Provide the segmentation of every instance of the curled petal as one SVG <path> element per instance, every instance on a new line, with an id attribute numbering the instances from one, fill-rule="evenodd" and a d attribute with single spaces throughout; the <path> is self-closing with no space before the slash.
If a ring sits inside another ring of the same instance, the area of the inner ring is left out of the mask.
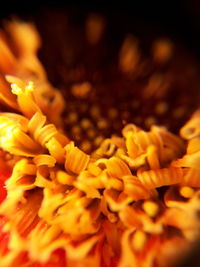
<path id="1" fill-rule="evenodd" d="M 23 130 L 21 131 L 27 132 L 28 130 L 28 124 L 29 122 L 27 118 L 21 115 L 13 113 L 9 113 L 3 112 L 5 113 L 0 113 L 0 116 L 5 117 L 19 125 L 21 126 L 19 127 Z"/>
<path id="2" fill-rule="evenodd" d="M 194 168 L 188 168 L 185 172 L 183 179 L 183 180 L 182 184 L 185 185 L 193 187 L 200 187 L 200 173 L 198 169 Z"/>
<path id="3" fill-rule="evenodd" d="M 200 110 L 197 110 L 192 116 L 188 122 L 181 128 L 180 133 L 181 137 L 185 139 L 189 140 L 200 135 Z"/>
<path id="4" fill-rule="evenodd" d="M 128 228 L 133 228 L 140 227 L 142 224 L 142 217 L 141 217 L 139 212 L 138 212 L 130 206 L 127 206 L 120 210 L 119 215 L 120 218 L 124 225 Z"/>
<path id="5" fill-rule="evenodd" d="M 118 219 L 116 214 L 112 212 L 109 211 L 107 203 L 104 197 L 101 198 L 100 207 L 101 211 L 108 219 L 111 223 L 115 223 Z"/>
<path id="6" fill-rule="evenodd" d="M 80 148 L 75 147 L 73 143 L 71 143 L 65 147 L 66 151 L 65 169 L 77 174 L 78 174 L 82 171 L 85 170 L 89 162 L 90 158 L 90 156 L 85 153 L 79 149 Z"/>
<path id="7" fill-rule="evenodd" d="M 131 175 L 129 176 L 125 176 L 123 177 L 124 185 L 124 193 L 125 193 L 129 196 L 134 200 L 136 201 L 141 199 L 145 199 L 149 197 L 150 196 L 150 192 L 142 183 L 136 176 L 131 176 Z"/>
<path id="8" fill-rule="evenodd" d="M 36 139 L 37 139 L 38 133 L 38 132 L 44 125 L 46 121 L 46 117 L 40 112 L 36 112 L 29 121 L 28 125 L 28 129 L 31 135 Z"/>
<path id="9" fill-rule="evenodd" d="M 34 85 L 33 82 L 29 82 L 24 88 L 19 87 L 16 83 L 11 84 L 12 92 L 17 95 L 17 102 L 19 106 L 21 111 L 26 117 L 31 118 L 36 112 L 40 112 L 40 108 L 38 106 L 35 102 L 33 96 Z"/>
<path id="10" fill-rule="evenodd" d="M 29 190 L 35 187 L 34 183 L 35 179 L 36 171 L 36 166 L 33 164 L 29 163 L 27 159 L 23 159 L 19 161 L 18 161 L 15 166 L 13 170 L 13 172 L 10 178 L 8 179 L 6 183 L 6 187 L 8 191 L 14 190 L 17 188 L 19 188 L 23 190 Z"/>
<path id="11" fill-rule="evenodd" d="M 58 163 L 64 163 L 65 159 L 65 151 L 61 144 L 58 141 L 55 137 L 52 137 L 46 144 L 47 149 L 48 149 L 51 156 L 55 158 Z"/>
<path id="12" fill-rule="evenodd" d="M 160 168 L 160 164 L 158 154 L 157 147 L 152 145 L 148 147 L 147 152 L 147 160 L 149 165 L 151 169 L 158 169 Z"/>
<path id="13" fill-rule="evenodd" d="M 134 124 L 128 124 L 123 128 L 122 133 L 122 135 L 126 138 L 128 133 L 133 132 L 131 133 L 139 132 L 141 129 Z"/>
<path id="14" fill-rule="evenodd" d="M 135 158 L 134 159 L 129 157 L 125 155 L 120 155 L 121 158 L 129 165 L 131 169 L 137 169 L 142 166 L 145 166 L 147 161 L 146 162 L 147 157 L 147 153 L 142 153 L 144 154 L 141 154 Z"/>
<path id="15" fill-rule="evenodd" d="M 195 137 L 189 140 L 188 142 L 186 154 L 192 154 L 197 152 L 200 151 L 200 136 L 196 136 L 198 137 Z"/>
<path id="16" fill-rule="evenodd" d="M 56 127 L 52 124 L 47 124 L 49 125 L 46 125 L 39 130 L 36 135 L 36 138 L 41 145 L 43 146 L 52 138 L 56 136 L 57 132 L 57 131 Z"/>
<path id="17" fill-rule="evenodd" d="M 105 199 L 109 205 L 110 209 L 113 211 L 118 211 L 125 207 L 126 206 L 133 201 L 133 199 L 125 194 L 125 193 L 117 191 L 118 190 L 111 189 L 107 189 L 105 190 L 104 191 L 104 195 Z"/>
<path id="18" fill-rule="evenodd" d="M 98 150 L 98 154 L 102 156 L 103 157 L 110 157 L 115 153 L 116 149 L 116 147 L 112 140 L 113 139 L 105 139 L 100 146 Z"/>
<path id="19" fill-rule="evenodd" d="M 126 175 L 130 175 L 131 173 L 131 172 L 125 162 L 119 158 L 115 157 L 113 157 L 106 161 L 107 171 L 110 176 L 116 177 L 122 179 L 122 177 Z"/>
<path id="20" fill-rule="evenodd" d="M 72 175 L 69 175 L 67 172 L 60 170 L 56 172 L 56 177 L 57 181 L 61 184 L 68 185 L 73 185 L 74 182 L 76 177 Z"/>
<path id="21" fill-rule="evenodd" d="M 199 170 L 200 170 L 200 151 L 197 152 L 190 155 L 187 155 L 187 154 L 182 158 L 177 160 L 173 162 L 172 161 L 172 166 L 177 167 L 188 167 L 193 168 Z"/>
<path id="22" fill-rule="evenodd" d="M 5 116 L 1 116 L 0 119 L 0 134 L 1 132 L 0 140 L 1 146 L 7 151 L 17 155 L 28 156 L 33 156 L 41 152 L 41 148 L 38 143 L 31 139 L 27 134 L 23 132 L 23 126 L 22 126 L 17 122 Z"/>
<path id="23" fill-rule="evenodd" d="M 41 154 L 37 156 L 33 159 L 33 161 L 36 165 L 37 166 L 47 165 L 49 167 L 54 167 L 56 162 L 55 158 L 49 155 L 43 154 Z"/>
<path id="24" fill-rule="evenodd" d="M 138 172 L 137 176 L 141 182 L 146 188 L 151 189 L 167 185 L 177 184 L 183 181 L 183 170 L 180 168 L 175 168 L 171 167 L 169 168 L 165 168 L 161 169 Z"/>
<path id="25" fill-rule="evenodd" d="M 55 184 L 53 183 L 51 179 L 49 179 L 50 175 L 49 171 L 45 165 L 40 165 L 42 166 L 38 166 L 36 176 L 35 183 L 34 183 L 37 187 L 46 188 L 55 188 Z"/>

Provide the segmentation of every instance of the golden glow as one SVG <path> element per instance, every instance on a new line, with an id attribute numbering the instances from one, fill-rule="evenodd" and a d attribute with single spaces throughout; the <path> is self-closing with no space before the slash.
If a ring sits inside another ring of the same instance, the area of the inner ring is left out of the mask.
<path id="1" fill-rule="evenodd" d="M 165 266 L 165 257 L 169 260 L 174 257 L 172 251 L 180 249 L 176 245 L 181 243 L 180 252 L 184 252 L 185 247 L 190 245 L 198 235 L 200 226 L 197 214 L 199 210 L 200 164 L 199 126 L 200 114 L 198 110 L 180 131 L 181 137 L 172 134 L 164 127 L 152 125 L 148 132 L 133 124 L 125 125 L 121 135 L 105 139 L 97 130 L 101 128 L 106 128 L 108 123 L 106 118 L 102 118 L 97 104 L 88 109 L 98 128 L 91 128 L 91 121 L 83 117 L 79 123 L 78 113 L 72 111 L 67 117 L 73 124 L 72 131 L 77 135 L 84 128 L 93 139 L 97 149 L 90 154 L 85 153 L 89 145 L 88 140 L 83 140 L 80 148 L 65 135 L 61 114 L 66 104 L 59 92 L 48 83 L 45 72 L 36 55 L 40 42 L 38 34 L 33 25 L 15 22 L 8 26 L 15 48 L 20 53 L 17 59 L 11 49 L 0 36 L 0 69 L 3 74 L 10 73 L 6 78 L 12 89 L 14 96 L 4 90 L 10 86 L 0 88 L 0 97 L 3 102 L 21 113 L 0 113 L 0 130 L 1 164 L 8 161 L 12 168 L 12 174 L 5 184 L 7 196 L 0 207 L 0 214 L 5 218 L 4 231 L 10 235 L 7 245 L 9 249 L 5 254 L 0 248 L 1 267 L 11 267 L 20 261 L 20 256 L 27 251 L 30 265 L 35 262 L 46 263 L 50 260 L 55 250 L 62 249 L 66 254 L 67 266 L 95 266 L 100 267 L 102 262 L 109 266 L 116 263 L 120 267 L 141 267 L 154 266 L 155 261 L 158 266 Z M 123 73 L 129 74 L 135 71 L 140 57 L 137 40 L 129 35 L 122 46 L 119 58 L 119 67 Z M 91 45 L 97 44 L 103 33 L 104 21 L 99 17 L 90 17 L 86 24 L 87 37 Z M 159 63 L 169 60 L 173 51 L 170 42 L 162 42 L 155 44 L 154 56 Z M 72 86 L 72 94 L 78 98 L 84 98 L 92 91 L 92 87 L 88 82 Z M 152 94 L 155 86 L 162 86 L 162 77 L 154 77 L 149 83 L 146 93 Z M 156 109 L 158 113 L 164 113 L 168 107 L 162 102 Z M 113 120 L 117 118 L 117 110 L 110 108 L 109 115 Z M 159 187 L 167 187 L 162 199 L 159 195 Z M 155 121 L 150 116 L 146 123 L 151 124 Z M 4 152 L 9 154 L 10 158 L 3 158 Z M 174 233 L 169 233 L 171 226 L 175 228 Z M 37 75 L 31 75 L 33 70 Z M 130 113 L 124 113 L 125 118 Z M 29 34 L 30 40 L 25 38 Z"/>

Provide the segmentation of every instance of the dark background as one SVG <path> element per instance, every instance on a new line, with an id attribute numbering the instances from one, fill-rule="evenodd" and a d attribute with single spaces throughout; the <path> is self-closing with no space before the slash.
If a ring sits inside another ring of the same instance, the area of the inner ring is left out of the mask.
<path id="1" fill-rule="evenodd" d="M 0 17 L 3 18 L 13 14 L 38 14 L 48 7 L 54 10 L 57 9 L 75 10 L 81 12 L 95 11 L 104 13 L 109 18 L 117 23 L 118 27 L 124 27 L 125 24 L 127 32 L 136 31 L 143 31 L 144 28 L 148 34 L 156 35 L 162 33 L 172 36 L 172 38 L 179 40 L 185 44 L 194 54 L 200 58 L 200 0 L 179 0 L 169 1 L 171 0 L 155 1 L 143 0 L 137 1 L 133 0 L 127 1 L 101 1 L 97 0 L 91 1 L 72 1 L 56 0 L 44 1 L 46 0 L 38 1 L 28 0 L 26 1 L 3 1 L 0 11 Z"/>

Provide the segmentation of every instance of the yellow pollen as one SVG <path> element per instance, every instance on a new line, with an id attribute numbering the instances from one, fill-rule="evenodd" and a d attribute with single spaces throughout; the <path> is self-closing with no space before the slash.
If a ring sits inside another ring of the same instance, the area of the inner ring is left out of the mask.
<path id="1" fill-rule="evenodd" d="M 96 165 L 93 163 L 89 163 L 88 168 L 88 170 L 92 175 L 97 176 L 101 173 L 101 169 Z"/>
<path id="2" fill-rule="evenodd" d="M 69 113 L 69 114 L 66 121 L 70 123 L 74 123 L 77 122 L 78 118 L 78 117 L 77 113 L 73 112 Z"/>
<path id="3" fill-rule="evenodd" d="M 92 124 L 90 120 L 86 118 L 82 119 L 82 121 L 80 123 L 80 124 L 83 129 L 87 129 L 92 126 Z"/>
<path id="4" fill-rule="evenodd" d="M 143 204 L 143 208 L 146 213 L 151 217 L 155 217 L 157 214 L 159 210 L 159 208 L 157 204 L 152 201 L 145 201 Z"/>
<path id="5" fill-rule="evenodd" d="M 27 86 L 25 87 L 25 91 L 30 92 L 34 91 L 34 83 L 31 81 L 29 81 Z"/>
<path id="6" fill-rule="evenodd" d="M 59 183 L 63 184 L 72 185 L 75 179 L 74 176 L 68 174 L 67 172 L 63 171 L 58 171 L 56 175 L 56 178 Z"/>
<path id="7" fill-rule="evenodd" d="M 18 95 L 22 93 L 22 89 L 16 84 L 11 84 L 12 92 L 13 94 Z"/>
<path id="8" fill-rule="evenodd" d="M 143 248 L 146 242 L 146 234 L 143 232 L 139 230 L 140 231 L 137 231 L 134 235 L 134 236 L 132 240 L 132 244 L 133 248 L 137 251 L 141 251 Z"/>
<path id="9" fill-rule="evenodd" d="M 79 98 L 83 98 L 87 97 L 87 95 L 91 90 L 92 88 L 90 83 L 89 82 L 85 82 L 81 84 L 76 84 L 72 86 L 71 91 L 74 96 Z"/>
<path id="10" fill-rule="evenodd" d="M 192 189 L 192 188 L 187 186 L 183 186 L 182 188 L 181 186 L 179 193 L 180 191 L 181 196 L 185 197 L 186 198 L 191 198 L 194 194 L 194 189 Z"/>
<path id="11" fill-rule="evenodd" d="M 97 124 L 98 126 L 98 128 L 103 129 L 107 128 L 108 126 L 108 124 L 106 120 L 102 118 L 102 119 L 99 120 Z"/>
<path id="12" fill-rule="evenodd" d="M 75 134 L 80 134 L 81 132 L 81 127 L 80 129 L 79 125 L 76 125 L 72 127 L 71 130 L 72 134 L 77 135 Z"/>
<path id="13" fill-rule="evenodd" d="M 109 220 L 111 223 L 115 223 L 117 220 L 117 216 L 115 214 L 109 213 L 111 214 L 107 214 L 109 215 L 107 216 Z"/>

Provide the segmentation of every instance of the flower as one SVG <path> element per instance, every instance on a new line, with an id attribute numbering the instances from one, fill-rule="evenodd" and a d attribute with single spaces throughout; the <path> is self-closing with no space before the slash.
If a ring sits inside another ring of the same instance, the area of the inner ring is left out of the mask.
<path id="1" fill-rule="evenodd" d="M 15 58 L 10 49 L 5 42 L 7 54 L 3 54 L 6 63 L 4 71 L 10 70 L 12 76 L 7 76 L 7 80 L 10 84 L 15 98 L 8 93 L 2 98 L 8 106 L 16 108 L 16 112 L 1 112 L 0 117 L 0 146 L 2 150 L 0 156 L 1 182 L 4 187 L 0 187 L 3 193 L 0 209 L 1 222 L 0 227 L 0 240 L 3 245 L 0 249 L 1 267 L 22 266 L 60 267 L 69 266 L 117 266 L 121 267 L 134 266 L 163 266 L 176 260 L 178 254 L 186 253 L 198 235 L 200 226 L 198 214 L 199 208 L 199 162 L 196 156 L 199 152 L 199 141 L 197 151 L 192 149 L 195 136 L 186 136 L 190 131 L 186 129 L 192 125 L 195 133 L 199 131 L 200 115 L 192 116 L 189 122 L 181 130 L 188 141 L 186 144 L 182 138 L 171 133 L 164 127 L 152 126 L 148 132 L 133 124 L 127 124 L 122 131 L 122 136 L 108 138 L 104 140 L 94 153 L 88 154 L 80 149 L 65 133 L 60 114 L 64 105 L 64 101 L 58 91 L 49 85 L 42 67 L 36 57 L 32 44 L 26 43 L 26 53 L 20 54 L 19 58 Z M 37 45 L 38 36 L 32 26 L 14 22 L 10 29 L 19 51 L 24 52 L 23 41 L 19 37 L 29 32 Z M 31 70 L 36 70 L 38 77 L 34 79 L 26 63 L 26 59 L 34 61 Z M 161 195 L 159 188 L 167 185 L 166 192 Z M 16 65 L 21 68 L 19 77 L 13 76 L 18 73 Z M 53 101 L 47 101 L 53 94 Z M 45 86 L 45 96 L 43 90 Z"/>

